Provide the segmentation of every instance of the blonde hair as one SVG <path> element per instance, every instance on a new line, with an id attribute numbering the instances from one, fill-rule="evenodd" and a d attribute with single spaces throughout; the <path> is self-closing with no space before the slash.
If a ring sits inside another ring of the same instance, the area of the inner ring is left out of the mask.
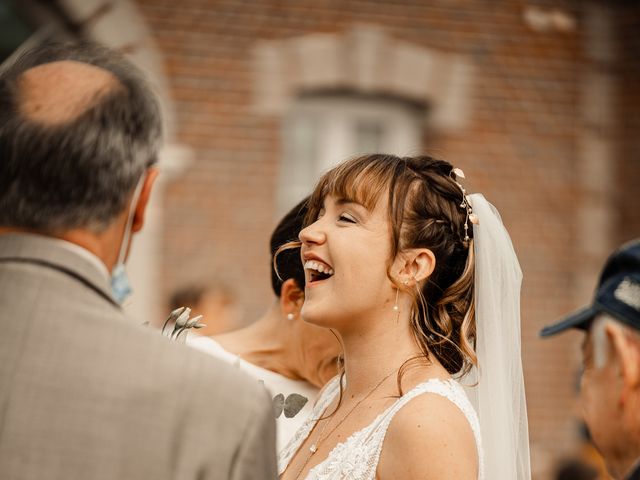
<path id="1" fill-rule="evenodd" d="M 386 192 L 390 225 L 391 254 L 387 262 L 387 276 L 397 288 L 410 294 L 414 300 L 411 315 L 411 328 L 423 355 L 417 358 L 430 359 L 432 354 L 452 374 L 465 373 L 477 362 L 474 349 L 475 333 L 473 233 L 469 230 L 469 240 L 465 240 L 466 210 L 462 207 L 463 193 L 456 179 L 452 164 L 426 156 L 408 157 L 380 154 L 371 154 L 348 160 L 329 171 L 321 178 L 309 200 L 306 226 L 316 220 L 327 195 L 356 202 L 371 210 Z M 410 289 L 398 283 L 390 273 L 391 264 L 399 252 L 413 248 L 429 248 L 436 258 L 436 266 L 430 277 L 422 284 Z"/>

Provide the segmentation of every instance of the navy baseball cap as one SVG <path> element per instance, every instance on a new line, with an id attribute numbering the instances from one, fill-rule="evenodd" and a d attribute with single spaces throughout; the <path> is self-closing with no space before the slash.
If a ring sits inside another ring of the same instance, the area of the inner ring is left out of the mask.
<path id="1" fill-rule="evenodd" d="M 609 257 L 601 274 L 597 290 L 592 304 L 569 315 L 557 323 L 547 326 L 540 331 L 540 336 L 545 337 L 551 336 L 571 328 L 588 329 L 594 317 L 601 313 L 608 314 L 617 320 L 640 331 L 640 238 L 624 245 Z"/>

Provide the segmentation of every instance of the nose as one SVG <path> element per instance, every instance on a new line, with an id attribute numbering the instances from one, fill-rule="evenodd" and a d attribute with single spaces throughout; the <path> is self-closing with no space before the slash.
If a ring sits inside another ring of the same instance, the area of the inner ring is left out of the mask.
<path id="1" fill-rule="evenodd" d="M 326 239 L 326 235 L 321 229 L 318 221 L 317 221 L 301 230 L 299 234 L 299 240 L 305 245 L 316 244 L 320 244 L 324 243 Z"/>

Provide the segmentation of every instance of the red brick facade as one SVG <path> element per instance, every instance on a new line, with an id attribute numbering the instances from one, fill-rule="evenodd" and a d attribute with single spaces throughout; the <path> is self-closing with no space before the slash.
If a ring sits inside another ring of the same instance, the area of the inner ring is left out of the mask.
<path id="1" fill-rule="evenodd" d="M 618 49 L 620 53 L 619 71 L 620 87 L 616 101 L 620 114 L 620 123 L 618 147 L 620 166 L 618 179 L 620 186 L 616 193 L 621 214 L 619 219 L 618 240 L 621 242 L 640 235 L 640 142 L 637 137 L 640 130 L 640 33 L 640 5 L 624 9 L 618 12 L 618 20 L 620 27 L 620 34 L 618 38 Z"/>

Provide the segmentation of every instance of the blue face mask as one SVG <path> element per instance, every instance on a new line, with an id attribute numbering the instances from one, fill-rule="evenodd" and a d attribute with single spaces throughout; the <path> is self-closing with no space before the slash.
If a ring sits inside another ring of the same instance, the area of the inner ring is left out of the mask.
<path id="1" fill-rule="evenodd" d="M 118 256 L 118 260 L 111 273 L 111 287 L 112 295 L 118 304 L 122 304 L 127 297 L 133 292 L 125 267 L 126 254 L 129 246 L 129 242 L 135 209 L 137 204 L 146 175 L 143 174 L 139 180 L 133 194 L 130 206 L 126 225 Z"/>
<path id="2" fill-rule="evenodd" d="M 124 264 L 119 264 L 112 270 L 111 281 L 111 287 L 112 295 L 118 304 L 122 304 L 127 297 L 133 292 Z"/>

